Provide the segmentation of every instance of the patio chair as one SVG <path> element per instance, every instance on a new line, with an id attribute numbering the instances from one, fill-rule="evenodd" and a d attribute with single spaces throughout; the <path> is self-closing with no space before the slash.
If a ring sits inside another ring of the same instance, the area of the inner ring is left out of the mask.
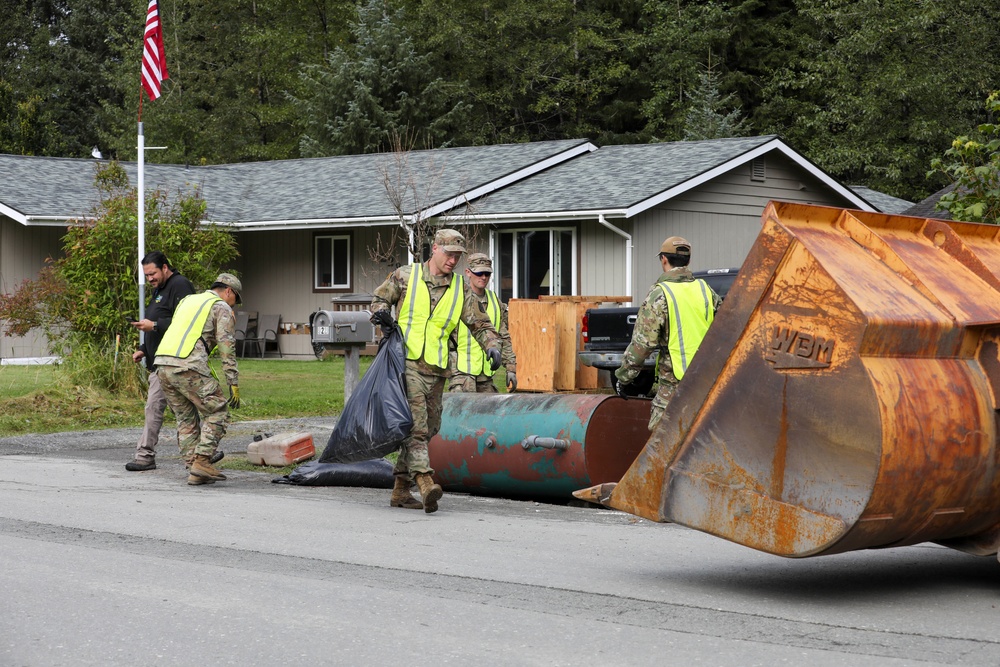
<path id="1" fill-rule="evenodd" d="M 237 357 L 245 356 L 247 339 L 253 337 L 253 331 L 250 320 L 252 315 L 256 320 L 256 313 L 251 313 L 246 311 L 238 310 L 235 312 L 236 318 L 235 330 L 236 350 Z"/>
<path id="2" fill-rule="evenodd" d="M 264 357 L 269 343 L 274 345 L 274 349 L 278 352 L 279 357 L 283 357 L 278 340 L 278 334 L 281 316 L 279 315 L 260 315 L 257 324 L 254 334 L 247 337 L 246 342 L 254 344 L 255 348 L 260 350 L 260 358 Z"/>

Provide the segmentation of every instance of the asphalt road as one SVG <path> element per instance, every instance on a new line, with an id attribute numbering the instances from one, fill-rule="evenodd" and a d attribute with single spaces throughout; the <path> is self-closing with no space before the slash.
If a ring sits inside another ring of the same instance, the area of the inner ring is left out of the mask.
<path id="1" fill-rule="evenodd" d="M 465 665 L 990 665 L 1000 665 L 1000 565 L 995 558 L 973 557 L 930 544 L 788 561 L 674 525 L 656 524 L 610 510 L 446 494 L 436 515 L 388 507 L 388 490 L 277 485 L 266 473 L 234 472 L 226 482 L 190 488 L 179 460 L 162 458 L 158 470 L 137 474 L 124 471 L 137 430 L 0 439 L 0 665 L 372 665 L 376 664 Z M 331 420 L 305 420 L 291 424 L 242 424 L 223 443 L 228 452 L 244 450 L 252 432 L 309 428 L 324 444 Z"/>

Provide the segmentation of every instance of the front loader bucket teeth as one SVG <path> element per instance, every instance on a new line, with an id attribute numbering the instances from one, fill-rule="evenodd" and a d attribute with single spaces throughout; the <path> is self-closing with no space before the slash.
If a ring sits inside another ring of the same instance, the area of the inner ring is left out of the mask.
<path id="1" fill-rule="evenodd" d="M 1000 524 L 997 391 L 1000 384 L 1000 235 L 999 227 L 772 202 L 762 215 L 762 231 L 657 429 L 603 504 L 656 521 L 672 521 L 777 555 L 798 557 L 935 541 L 975 553 L 996 553 Z"/>

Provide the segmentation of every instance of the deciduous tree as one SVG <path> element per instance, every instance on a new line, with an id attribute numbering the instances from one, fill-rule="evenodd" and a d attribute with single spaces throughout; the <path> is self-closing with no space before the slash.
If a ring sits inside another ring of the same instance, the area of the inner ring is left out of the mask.
<path id="1" fill-rule="evenodd" d="M 938 209 L 948 211 L 953 220 L 1000 224 L 1000 126 L 994 122 L 980 124 L 974 134 L 957 137 L 943 157 L 934 159 L 929 177 L 939 173 L 946 175 L 956 185 L 951 191 L 940 198 Z M 1000 91 L 995 91 L 987 98 L 986 107 L 993 121 L 1000 113 Z"/>

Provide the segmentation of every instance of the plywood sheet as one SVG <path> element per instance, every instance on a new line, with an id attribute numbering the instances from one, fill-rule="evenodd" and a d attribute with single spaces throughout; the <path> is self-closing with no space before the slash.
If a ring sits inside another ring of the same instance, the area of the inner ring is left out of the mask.
<path id="1" fill-rule="evenodd" d="M 589 307 L 596 307 L 601 303 L 627 303 L 633 301 L 633 297 L 629 296 L 573 296 L 551 295 L 543 295 L 538 297 L 538 301 L 567 302 L 572 302 L 576 303 L 587 302 L 593 304 Z"/>
<path id="2" fill-rule="evenodd" d="M 598 369 L 579 363 L 579 358 L 577 355 L 575 370 L 575 383 L 577 389 L 595 389 L 599 387 L 598 373 Z M 576 342 L 576 350 L 581 352 L 583 348 L 582 329 L 582 320 L 585 313 L 588 308 L 596 308 L 600 304 L 589 302 L 581 302 L 576 304 L 575 322 Z"/>
<path id="3" fill-rule="evenodd" d="M 576 310 L 576 304 L 568 301 L 555 302 L 558 346 L 554 372 L 554 384 L 556 390 L 569 391 L 576 389 L 576 370 L 578 341 L 577 328 L 575 324 Z"/>
<path id="4" fill-rule="evenodd" d="M 552 302 L 541 302 L 533 300 L 512 299 L 508 305 L 508 327 L 517 361 L 519 390 L 546 392 L 555 391 L 556 360 L 558 355 L 559 339 L 557 333 L 557 321 L 556 304 Z"/>

